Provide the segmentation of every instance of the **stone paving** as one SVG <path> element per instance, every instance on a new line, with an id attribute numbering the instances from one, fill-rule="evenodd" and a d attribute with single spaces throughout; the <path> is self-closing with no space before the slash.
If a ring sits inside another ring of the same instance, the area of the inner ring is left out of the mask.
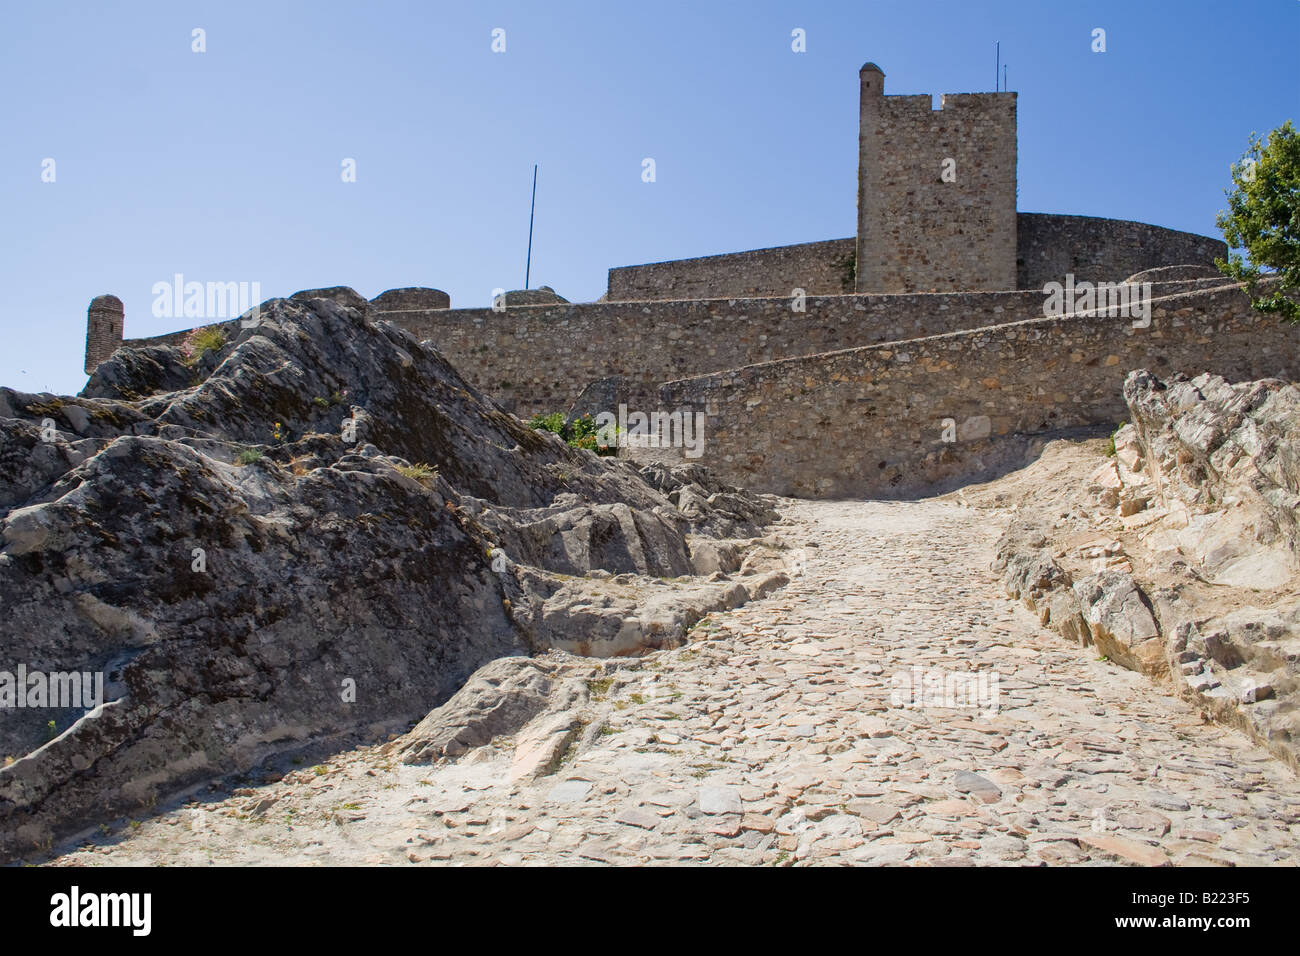
<path id="1" fill-rule="evenodd" d="M 1165 689 L 1063 641 L 1005 595 L 989 564 L 1003 516 L 940 499 L 917 502 L 781 502 L 786 521 L 777 530 L 807 557 L 789 586 L 770 597 L 705 620 L 683 649 L 606 662 L 554 655 L 589 684 L 585 731 L 555 773 L 527 786 L 508 782 L 512 742 L 504 739 L 437 766 L 403 766 L 374 746 L 351 751 L 261 786 L 223 792 L 127 824 L 55 859 L 55 865 L 184 863 L 559 864 L 958 864 L 1292 864 L 1300 838 L 1300 783 L 1286 767 L 1238 732 L 1210 724 Z"/>

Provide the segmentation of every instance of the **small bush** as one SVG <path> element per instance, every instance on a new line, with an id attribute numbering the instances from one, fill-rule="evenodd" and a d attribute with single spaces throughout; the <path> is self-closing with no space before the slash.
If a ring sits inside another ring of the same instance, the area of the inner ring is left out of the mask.
<path id="1" fill-rule="evenodd" d="M 237 463 L 244 466 L 250 465 L 256 463 L 264 458 L 264 453 L 258 449 L 252 448 L 246 448 L 240 452 L 236 459 Z"/>
<path id="2" fill-rule="evenodd" d="M 339 405 L 345 401 L 347 393 L 345 389 L 343 392 L 335 390 L 328 398 L 317 396 L 312 399 L 314 405 L 321 408 L 327 408 Z"/>
<path id="3" fill-rule="evenodd" d="M 547 415 L 538 415 L 528 422 L 529 426 L 537 430 L 545 430 L 558 435 L 572 447 L 583 448 L 602 456 L 615 456 L 617 452 L 617 441 L 613 445 L 600 442 L 598 435 L 600 430 L 591 416 L 587 414 L 566 424 L 564 413 L 557 412 Z"/>
<path id="4" fill-rule="evenodd" d="M 856 253 L 851 253 L 833 261 L 832 266 L 839 272 L 842 290 L 854 292 L 856 279 Z"/>
<path id="5" fill-rule="evenodd" d="M 194 365 L 198 363 L 206 352 L 220 350 L 226 343 L 226 337 L 224 331 L 217 327 L 209 326 L 194 329 L 187 335 L 180 347 L 184 357 L 183 362 L 187 365 Z"/>
<path id="6" fill-rule="evenodd" d="M 547 415 L 538 415 L 529 421 L 528 426 L 534 429 L 547 431 L 563 436 L 564 430 L 564 421 L 565 417 L 563 413 L 557 412 Z"/>

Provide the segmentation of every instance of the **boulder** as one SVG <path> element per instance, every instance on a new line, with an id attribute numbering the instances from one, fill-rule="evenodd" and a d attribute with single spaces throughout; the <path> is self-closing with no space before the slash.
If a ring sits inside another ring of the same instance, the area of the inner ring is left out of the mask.
<path id="1" fill-rule="evenodd" d="M 1146 596 L 1129 573 L 1117 570 L 1107 570 L 1074 582 L 1073 589 L 1079 599 L 1081 610 L 1093 643 L 1100 653 L 1128 668 L 1158 677 L 1168 671 L 1159 630 Z"/>
<path id="2" fill-rule="evenodd" d="M 1154 499 L 1175 516 L 1177 547 L 1211 579 L 1221 584 L 1268 589 L 1284 585 L 1300 568 L 1300 526 L 1296 518 L 1300 497 L 1300 387 L 1272 378 L 1232 385 L 1219 376 L 1202 375 L 1192 379 L 1174 375 L 1163 383 L 1144 370 L 1130 373 L 1123 389 L 1133 420 L 1133 446 L 1148 474 L 1135 481 L 1136 467 L 1123 474 L 1129 500 Z"/>

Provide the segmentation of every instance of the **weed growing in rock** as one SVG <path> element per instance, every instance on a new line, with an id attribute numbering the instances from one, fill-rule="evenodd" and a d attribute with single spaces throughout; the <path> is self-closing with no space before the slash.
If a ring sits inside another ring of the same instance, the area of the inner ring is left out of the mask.
<path id="1" fill-rule="evenodd" d="M 321 408 L 328 408 L 342 404 L 346 398 L 347 394 L 346 390 L 342 391 L 334 391 L 328 398 L 319 396 L 313 397 L 313 404 Z"/>
<path id="2" fill-rule="evenodd" d="M 226 344 L 226 337 L 224 332 L 219 328 L 208 326 L 194 329 L 186 336 L 179 348 L 183 354 L 183 363 L 190 366 L 197 364 L 206 352 L 218 350 Z"/>
<path id="3" fill-rule="evenodd" d="M 410 465 L 396 467 L 399 473 L 427 485 L 437 478 L 439 470 L 425 463 L 418 463 Z"/>

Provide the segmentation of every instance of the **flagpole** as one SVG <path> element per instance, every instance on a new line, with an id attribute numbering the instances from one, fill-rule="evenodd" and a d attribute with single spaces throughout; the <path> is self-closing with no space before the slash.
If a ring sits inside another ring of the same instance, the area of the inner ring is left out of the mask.
<path id="1" fill-rule="evenodd" d="M 534 219 L 537 175 L 537 166 L 535 163 L 534 170 L 534 175 L 532 193 L 532 201 L 530 207 L 530 220 L 527 257 L 526 264 L 526 274 L 524 288 L 528 290 L 529 284 L 531 257 L 531 249 Z"/>

